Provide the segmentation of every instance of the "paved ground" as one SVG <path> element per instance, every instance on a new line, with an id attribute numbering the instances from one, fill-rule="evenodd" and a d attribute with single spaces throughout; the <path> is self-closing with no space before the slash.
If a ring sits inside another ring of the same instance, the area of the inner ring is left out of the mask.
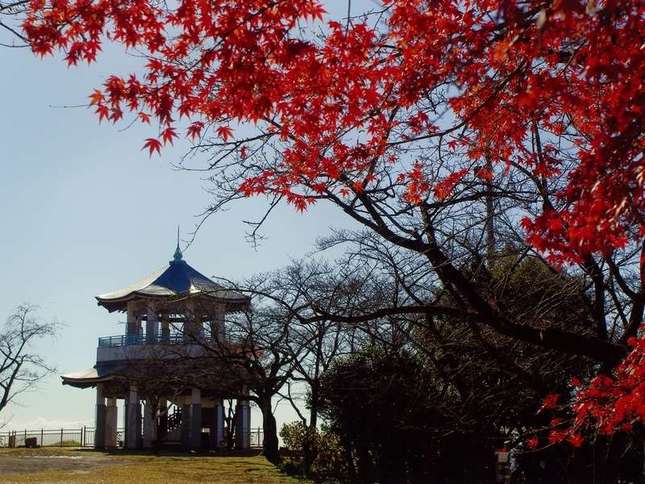
<path id="1" fill-rule="evenodd" d="M 136 454 L 116 452 L 112 454 L 87 450 L 59 449 L 45 448 L 41 449 L 0 449 L 0 483 L 25 482 L 69 482 L 135 483 L 162 482 L 166 483 L 181 482 L 207 482 L 233 484 L 251 483 L 262 484 L 283 484 L 306 483 L 279 473 L 276 468 L 260 456 L 215 456 L 175 454 L 164 454 L 157 456 L 145 453 Z"/>

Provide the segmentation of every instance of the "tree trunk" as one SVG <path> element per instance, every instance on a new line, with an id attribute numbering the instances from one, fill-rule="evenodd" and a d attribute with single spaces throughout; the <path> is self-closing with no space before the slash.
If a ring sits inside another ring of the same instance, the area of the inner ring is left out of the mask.
<path id="1" fill-rule="evenodd" d="M 485 168 L 491 178 L 485 180 L 485 190 L 486 218 L 485 222 L 486 242 L 486 251 L 487 263 L 491 265 L 495 254 L 496 245 L 495 222 L 495 214 L 493 188 L 492 178 L 493 170 L 492 162 L 488 156 L 486 160 Z"/>
<path id="2" fill-rule="evenodd" d="M 259 405 L 263 418 L 263 454 L 270 462 L 275 463 L 279 462 L 279 445 L 277 431 L 277 426 L 275 418 L 272 412 L 271 399 L 269 398 L 260 400 Z"/>
<path id="3" fill-rule="evenodd" d="M 308 477 L 311 473 L 311 468 L 318 455 L 317 436 L 318 428 L 318 407 L 319 403 L 318 392 L 318 385 L 317 381 L 311 384 L 311 391 L 309 421 L 309 426 L 305 421 L 305 439 L 303 443 L 302 454 L 303 452 L 303 468 L 304 474 Z"/>
<path id="4" fill-rule="evenodd" d="M 155 431 L 155 437 L 151 443 L 154 455 L 159 455 L 161 448 L 161 441 L 162 437 L 161 432 L 161 427 L 158 416 L 159 404 L 160 399 L 157 397 L 153 397 L 149 399 L 150 410 L 153 420 L 152 426 L 154 427 Z"/>
<path id="5" fill-rule="evenodd" d="M 306 477 L 310 476 L 312 466 L 316 456 L 315 441 L 315 435 L 316 429 L 310 426 L 306 426 L 305 429 L 305 436 L 303 444 L 303 472 Z"/>
<path id="6" fill-rule="evenodd" d="M 348 474 L 351 482 L 357 481 L 357 473 L 356 468 L 354 463 L 353 452 L 353 448 L 351 442 L 345 438 L 342 438 L 343 455 L 345 459 L 345 463 L 347 467 Z"/>
<path id="7" fill-rule="evenodd" d="M 365 483 L 370 482 L 370 471 L 371 463 L 368 446 L 363 442 L 361 442 L 356 444 L 357 450 L 358 472 L 358 482 Z"/>
<path id="8" fill-rule="evenodd" d="M 317 434 L 317 420 L 318 396 L 318 391 L 317 386 L 312 385 L 311 394 L 311 404 L 309 425 L 305 429 L 306 433 L 303 448 L 304 460 L 303 464 L 305 477 L 310 475 L 312 466 L 318 454 L 316 434 Z"/>

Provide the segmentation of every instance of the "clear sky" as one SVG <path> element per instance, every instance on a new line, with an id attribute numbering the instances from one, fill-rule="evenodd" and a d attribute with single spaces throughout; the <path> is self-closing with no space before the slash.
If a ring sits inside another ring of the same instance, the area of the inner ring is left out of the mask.
<path id="1" fill-rule="evenodd" d="M 174 250 L 177 224 L 181 225 L 183 235 L 186 239 L 209 199 L 199 174 L 175 171 L 171 166 L 187 146 L 178 144 L 174 150 L 165 150 L 162 157 L 150 157 L 141 149 L 144 139 L 154 133 L 145 128 L 99 124 L 91 109 L 57 107 L 86 104 L 88 94 L 112 73 L 127 73 L 136 70 L 139 60 L 124 55 L 120 49 L 108 46 L 95 65 L 68 69 L 60 58 L 37 59 L 26 49 L 0 48 L 0 209 L 1 237 L 0 318 L 4 319 L 20 303 L 27 302 L 38 305 L 40 317 L 65 323 L 57 339 L 38 346 L 41 352 L 59 371 L 2 413 L 0 420 L 10 420 L 8 428 L 93 424 L 95 392 L 61 386 L 59 374 L 93 367 L 98 337 L 123 333 L 122 316 L 112 315 L 96 305 L 94 295 L 123 287 L 167 264 Z M 254 273 L 275 269 L 310 252 L 317 236 L 327 233 L 330 226 L 346 226 L 348 222 L 332 207 L 317 206 L 302 216 L 286 206 L 276 212 L 265 231 L 268 238 L 256 250 L 245 241 L 243 220 L 259 215 L 265 202 L 257 200 L 239 202 L 231 211 L 211 217 L 185 255 L 187 261 L 204 274 L 239 279 Z M 346 2 L 326 2 L 330 12 L 344 12 Z M 291 420 L 286 404 L 278 410 L 279 421 Z M 375 6 L 373 1 L 358 2 L 356 9 Z M 261 422 L 254 411 L 254 426 Z"/>

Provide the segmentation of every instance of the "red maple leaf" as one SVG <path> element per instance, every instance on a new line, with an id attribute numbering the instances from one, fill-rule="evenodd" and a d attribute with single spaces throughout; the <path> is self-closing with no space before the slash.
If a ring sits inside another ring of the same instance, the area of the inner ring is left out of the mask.
<path id="1" fill-rule="evenodd" d="M 559 394 L 548 394 L 544 399 L 542 405 L 541 410 L 546 410 L 553 409 L 557 406 L 559 398 Z"/>
<path id="2" fill-rule="evenodd" d="M 160 154 L 161 150 L 162 143 L 157 139 L 155 138 L 147 138 L 144 145 L 141 150 L 146 149 L 149 151 L 149 155 L 152 156 L 152 155 L 155 151 Z"/>
<path id="3" fill-rule="evenodd" d="M 227 140 L 231 138 L 233 134 L 233 130 L 228 126 L 219 126 L 216 131 L 219 137 L 226 142 Z"/>
<path id="4" fill-rule="evenodd" d="M 172 127 L 167 127 L 167 128 L 163 130 L 160 134 L 161 139 L 163 140 L 163 144 L 167 144 L 168 143 L 173 144 L 173 139 L 177 137 L 176 130 Z"/>
<path id="5" fill-rule="evenodd" d="M 533 449 L 537 448 L 539 444 L 539 440 L 537 436 L 532 436 L 532 437 L 528 439 L 526 443 L 528 448 L 531 449 Z"/>
<path id="6" fill-rule="evenodd" d="M 584 438 L 581 435 L 577 434 L 573 434 L 568 437 L 568 441 L 573 447 L 578 448 L 582 446 L 584 442 Z"/>
<path id="7" fill-rule="evenodd" d="M 196 121 L 191 124 L 186 130 L 187 134 L 190 138 L 194 140 L 200 137 L 203 129 L 204 127 L 204 123 L 199 121 Z"/>
<path id="8" fill-rule="evenodd" d="M 90 105 L 96 105 L 100 104 L 103 100 L 104 98 L 103 94 L 100 90 L 96 89 L 95 89 L 91 95 L 89 96 L 90 100 Z"/>

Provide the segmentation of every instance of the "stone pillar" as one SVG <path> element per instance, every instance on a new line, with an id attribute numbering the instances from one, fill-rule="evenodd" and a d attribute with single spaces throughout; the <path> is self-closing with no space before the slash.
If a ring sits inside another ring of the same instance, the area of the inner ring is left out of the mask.
<path id="1" fill-rule="evenodd" d="M 215 400 L 213 411 L 213 420 L 211 428 L 211 448 L 214 449 L 220 448 L 225 446 L 224 439 L 224 408 L 222 400 Z"/>
<path id="2" fill-rule="evenodd" d="M 148 398 L 144 407 L 143 437 L 143 447 L 147 449 L 152 447 L 154 442 L 156 438 L 156 416 L 157 418 L 156 412 L 153 412 L 151 404 Z"/>
<path id="3" fill-rule="evenodd" d="M 158 338 L 159 326 L 158 316 L 155 303 L 149 303 L 147 307 L 146 335 L 146 343 L 156 343 Z"/>
<path id="4" fill-rule="evenodd" d="M 137 316 L 137 327 L 138 333 L 136 336 L 135 343 L 133 344 L 141 345 L 139 344 L 144 344 L 145 342 L 143 338 L 144 334 L 143 333 L 143 319 L 144 313 L 139 313 Z"/>
<path id="5" fill-rule="evenodd" d="M 237 418 L 236 421 L 236 447 L 239 449 L 248 449 L 250 446 L 250 406 L 248 400 L 238 400 L 236 411 Z"/>
<path id="6" fill-rule="evenodd" d="M 192 388 L 191 404 L 191 425 L 190 440 L 191 444 L 190 446 L 192 450 L 197 450 L 201 448 L 202 415 L 201 414 L 201 391 L 197 388 Z"/>
<path id="7" fill-rule="evenodd" d="M 129 391 L 127 405 L 128 409 L 127 414 L 127 436 L 126 449 L 137 449 L 140 447 L 141 435 L 141 410 L 136 385 L 131 385 Z"/>
<path id="8" fill-rule="evenodd" d="M 191 425 L 191 407 L 190 403 L 183 402 L 185 403 L 182 405 L 181 424 L 181 439 L 182 445 L 187 451 L 191 447 L 190 443 Z"/>
<path id="9" fill-rule="evenodd" d="M 183 324 L 184 341 L 189 343 L 197 341 L 203 337 L 203 327 L 199 311 L 196 310 L 195 305 L 193 301 L 190 301 L 186 304 L 184 326 Z"/>
<path id="10" fill-rule="evenodd" d="M 142 429 L 142 404 L 141 400 L 138 400 L 136 406 L 136 411 L 135 415 L 137 434 L 137 448 L 141 450 L 143 442 Z"/>
<path id="11" fill-rule="evenodd" d="M 140 323 L 136 313 L 136 304 L 133 300 L 127 303 L 127 321 L 126 336 L 128 344 L 132 344 L 136 342 L 140 332 Z"/>
<path id="12" fill-rule="evenodd" d="M 128 434 L 128 406 L 129 396 L 126 392 L 126 395 L 124 399 L 123 414 L 123 423 L 122 421 L 124 431 L 123 440 L 123 448 L 125 449 L 127 448 Z"/>
<path id="13" fill-rule="evenodd" d="M 103 384 L 99 383 L 96 386 L 96 402 L 95 425 L 95 440 L 94 444 L 96 449 L 105 449 L 106 431 L 106 408 Z"/>
<path id="14" fill-rule="evenodd" d="M 182 327 L 183 339 L 186 343 L 190 342 L 194 339 L 193 332 L 194 334 L 193 327 L 194 329 L 193 320 L 194 317 L 193 312 L 193 304 L 187 301 L 184 311 L 184 321 Z"/>
<path id="15" fill-rule="evenodd" d="M 159 401 L 159 429 L 160 433 L 159 438 L 162 439 L 165 437 L 168 431 L 168 404 L 166 398 L 161 398 Z"/>
<path id="16" fill-rule="evenodd" d="M 161 321 L 161 340 L 164 341 L 169 341 L 170 337 L 170 324 L 168 315 L 163 315 Z"/>
<path id="17" fill-rule="evenodd" d="M 211 328 L 211 338 L 216 339 L 219 341 L 224 341 L 225 337 L 225 306 L 222 304 L 218 304 L 215 309 L 215 313 L 213 319 L 210 324 Z"/>
<path id="18" fill-rule="evenodd" d="M 107 398 L 105 434 L 105 447 L 109 449 L 113 449 L 117 447 L 117 435 L 118 415 L 117 402 L 116 398 Z"/>

